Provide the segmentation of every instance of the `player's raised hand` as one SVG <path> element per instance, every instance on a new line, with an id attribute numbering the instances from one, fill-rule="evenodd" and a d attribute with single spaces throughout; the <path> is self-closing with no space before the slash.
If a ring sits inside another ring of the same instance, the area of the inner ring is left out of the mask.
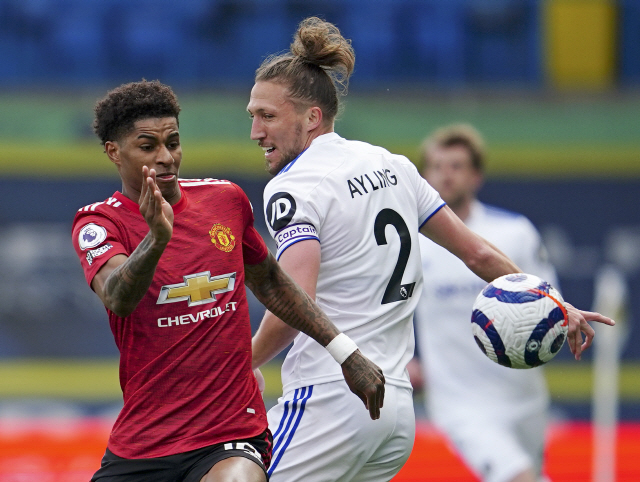
<path id="1" fill-rule="evenodd" d="M 367 358 L 357 349 L 343 362 L 341 366 L 344 377 L 351 391 L 361 399 L 370 413 L 371 419 L 375 420 L 380 417 L 380 409 L 383 405 L 385 389 L 385 379 L 381 369 Z"/>
<path id="2" fill-rule="evenodd" d="M 163 197 L 161 192 L 156 183 L 156 170 L 143 166 L 142 173 L 143 177 L 140 197 L 139 200 L 139 209 L 146 221 L 154 238 L 158 241 L 167 244 L 172 235 L 174 214 L 171 206 Z"/>
<path id="3" fill-rule="evenodd" d="M 576 360 L 580 360 L 582 352 L 591 346 L 595 333 L 594 329 L 587 322 L 597 322 L 612 326 L 615 325 L 615 321 L 599 313 L 579 310 L 570 304 L 565 302 L 568 318 L 568 330 L 567 337 L 570 349 Z M 582 333 L 586 336 L 583 342 Z"/>

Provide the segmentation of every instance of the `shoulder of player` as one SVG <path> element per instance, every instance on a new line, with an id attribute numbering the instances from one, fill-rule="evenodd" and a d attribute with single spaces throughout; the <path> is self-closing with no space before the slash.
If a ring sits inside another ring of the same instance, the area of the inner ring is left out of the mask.
<path id="1" fill-rule="evenodd" d="M 349 162 L 353 162 L 354 159 L 361 159 L 367 165 L 371 165 L 373 159 L 377 159 L 381 160 L 381 165 L 393 165 L 400 171 L 404 171 L 416 176 L 420 177 L 416 167 L 405 155 L 394 153 L 383 147 L 362 141 L 350 140 L 345 140 L 343 145 L 347 147 L 342 152 L 342 156 Z"/>
<path id="2" fill-rule="evenodd" d="M 100 218 L 106 222 L 121 226 L 123 225 L 122 218 L 127 216 L 130 210 L 126 208 L 123 202 L 117 198 L 112 196 L 103 201 L 86 205 L 77 210 L 72 225 L 74 230 L 85 225 L 85 224 L 99 222 Z"/>
<path id="3" fill-rule="evenodd" d="M 384 159 L 386 163 L 391 163 L 396 164 L 406 169 L 412 170 L 416 170 L 415 165 L 404 155 L 394 153 L 383 147 L 362 141 L 352 140 L 346 140 L 342 139 L 343 143 L 341 144 L 342 150 L 342 154 L 345 159 L 352 159 L 360 155 L 364 158 L 366 162 L 370 162 L 372 157 L 371 156 L 379 157 Z"/>
<path id="4" fill-rule="evenodd" d="M 89 204 L 77 210 L 72 225 L 72 231 L 78 230 L 89 224 L 103 224 L 106 226 L 117 226 L 123 229 L 127 222 L 126 218 L 131 214 L 131 210 L 125 206 L 125 202 L 113 196 L 112 196 L 103 201 Z"/>
<path id="5" fill-rule="evenodd" d="M 212 209 L 223 209 L 227 211 L 231 209 L 238 209 L 244 213 L 253 212 L 253 207 L 248 196 L 240 186 L 233 182 L 226 180 L 208 178 L 204 179 L 180 179 L 180 185 L 183 192 L 189 200 L 189 204 L 193 206 L 193 202 L 199 203 L 203 202 L 202 206 L 208 206 Z"/>
<path id="6" fill-rule="evenodd" d="M 224 199 L 228 200 L 230 195 L 235 197 L 244 195 L 246 197 L 243 190 L 236 184 L 230 181 L 226 180 L 210 178 L 206 178 L 202 179 L 180 179 L 179 181 L 181 189 L 190 197 L 194 196 L 196 197 L 201 196 L 208 197 L 212 195 L 224 195 Z"/>
<path id="7" fill-rule="evenodd" d="M 304 198 L 324 181 L 330 181 L 330 173 L 334 171 L 339 166 L 334 157 L 327 157 L 328 162 L 316 162 L 314 157 L 306 159 L 301 163 L 286 171 L 283 170 L 270 180 L 264 190 L 265 197 L 280 192 L 288 192 Z"/>
<path id="8" fill-rule="evenodd" d="M 93 203 L 80 208 L 76 213 L 73 221 L 71 230 L 74 244 L 78 243 L 79 248 L 83 251 L 88 249 L 97 248 L 107 237 L 107 232 L 118 237 L 126 237 L 126 226 L 132 219 L 127 217 L 131 211 L 125 207 L 123 202 L 114 197 L 109 197 L 105 201 Z M 83 245 L 84 240 L 89 243 Z"/>
<path id="9" fill-rule="evenodd" d="M 373 169 L 375 164 L 382 166 L 394 164 L 400 168 L 416 170 L 412 162 L 403 155 L 394 154 L 382 147 L 365 142 L 338 137 L 331 142 L 324 143 L 317 146 L 313 146 L 302 154 L 304 157 L 302 162 L 286 171 L 281 171 L 269 184 L 273 185 L 284 184 L 295 184 L 311 190 L 321 183 L 344 183 L 344 178 L 336 174 L 340 173 L 350 175 L 363 170 Z M 376 164 L 375 159 L 382 160 Z"/>
<path id="10" fill-rule="evenodd" d="M 296 159 L 281 171 L 274 179 L 298 176 L 302 175 L 306 178 L 324 179 L 329 173 L 347 166 L 351 166 L 361 160 L 370 161 L 372 155 L 385 156 L 393 156 L 390 152 L 381 147 L 361 141 L 344 139 L 336 134 L 318 143 L 314 143 Z"/>
<path id="11" fill-rule="evenodd" d="M 226 186 L 237 186 L 230 181 L 221 179 L 209 178 L 204 178 L 202 179 L 179 179 L 179 183 L 181 188 L 186 191 L 213 189 L 219 188 L 223 188 Z"/>
<path id="12" fill-rule="evenodd" d="M 79 213 L 84 213 L 107 212 L 121 207 L 123 203 L 115 197 L 110 197 L 103 201 L 97 202 L 84 206 L 76 211 Z"/>

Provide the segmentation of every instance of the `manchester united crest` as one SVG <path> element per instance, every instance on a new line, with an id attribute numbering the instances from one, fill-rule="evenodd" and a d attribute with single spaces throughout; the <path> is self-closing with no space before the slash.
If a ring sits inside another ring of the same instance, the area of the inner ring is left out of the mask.
<path id="1" fill-rule="evenodd" d="M 211 242 L 220 250 L 225 252 L 229 252 L 233 250 L 235 246 L 235 236 L 231 233 L 231 229 L 220 224 L 214 224 L 210 230 L 209 233 L 211 237 Z"/>

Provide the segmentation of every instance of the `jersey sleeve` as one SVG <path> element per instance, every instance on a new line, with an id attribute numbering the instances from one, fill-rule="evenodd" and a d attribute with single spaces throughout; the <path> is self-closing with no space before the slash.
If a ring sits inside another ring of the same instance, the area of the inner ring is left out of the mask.
<path id="1" fill-rule="evenodd" d="M 123 242 L 119 225 L 114 221 L 98 212 L 89 213 L 78 213 L 75 218 L 72 229 L 72 242 L 81 264 L 87 282 L 90 286 L 93 278 L 103 265 L 112 257 L 118 254 L 130 255 Z"/>
<path id="2" fill-rule="evenodd" d="M 418 224 L 421 227 L 439 210 L 446 204 L 442 199 L 439 194 L 419 173 L 416 167 L 409 160 L 405 160 L 404 164 L 410 178 L 414 185 L 417 199 L 418 215 L 419 215 Z"/>
<path id="3" fill-rule="evenodd" d="M 265 260 L 268 254 L 268 249 L 262 237 L 254 227 L 254 216 L 252 206 L 246 194 L 240 187 L 234 184 L 240 198 L 245 227 L 243 235 L 242 247 L 244 263 L 251 265 L 258 264 Z"/>
<path id="4" fill-rule="evenodd" d="M 310 201 L 309 194 L 314 186 L 310 178 L 308 183 L 297 179 L 288 179 L 286 183 L 276 177 L 266 187 L 264 193 L 265 218 L 268 229 L 276 244 L 277 249 L 276 258 L 278 259 L 287 248 L 298 242 L 312 239 L 320 241 L 319 232 L 322 218 L 316 203 Z"/>

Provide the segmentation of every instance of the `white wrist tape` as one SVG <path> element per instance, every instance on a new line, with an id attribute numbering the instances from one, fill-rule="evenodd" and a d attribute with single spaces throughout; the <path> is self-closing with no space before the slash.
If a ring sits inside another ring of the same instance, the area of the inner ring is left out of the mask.
<path id="1" fill-rule="evenodd" d="M 340 333 L 325 347 L 331 355 L 340 365 L 354 352 L 359 349 L 356 343 L 343 333 Z"/>

